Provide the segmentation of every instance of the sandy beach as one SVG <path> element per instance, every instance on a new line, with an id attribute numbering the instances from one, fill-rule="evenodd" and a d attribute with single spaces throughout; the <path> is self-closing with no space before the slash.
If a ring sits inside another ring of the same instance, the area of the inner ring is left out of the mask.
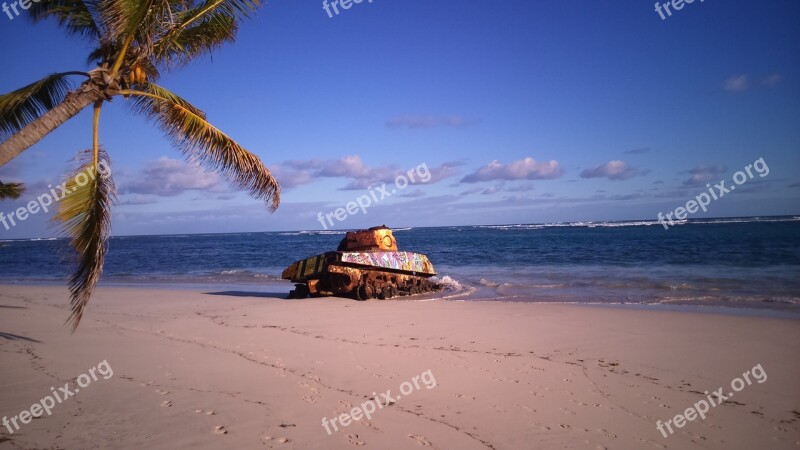
<path id="1" fill-rule="evenodd" d="M 88 385 L 29 422 L 12 433 L 5 427 L 0 430 L 1 448 L 361 448 L 504 449 L 533 448 L 797 448 L 800 444 L 800 324 L 798 320 L 574 305 L 439 301 L 356 301 L 336 298 L 285 301 L 275 293 L 222 292 L 212 293 L 150 289 L 100 288 L 78 332 L 72 335 L 63 323 L 67 315 L 66 290 L 59 287 L 2 286 L 0 296 L 1 414 L 10 418 L 27 409 L 64 385 Z M 721 403 L 663 438 L 655 422 L 670 420 L 721 386 L 728 393 L 732 380 L 760 364 L 764 374 Z M 105 360 L 105 376 L 82 376 Z M 336 419 L 327 433 L 322 419 Z"/>

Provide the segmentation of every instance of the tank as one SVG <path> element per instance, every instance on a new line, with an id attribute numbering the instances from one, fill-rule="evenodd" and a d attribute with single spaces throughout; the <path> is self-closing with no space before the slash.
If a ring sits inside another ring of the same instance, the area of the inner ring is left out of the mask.
<path id="1" fill-rule="evenodd" d="M 438 286 L 430 282 L 429 278 L 436 275 L 433 265 L 424 254 L 398 250 L 392 231 L 384 225 L 364 230 L 348 232 L 335 251 L 325 253 L 295 262 L 283 271 L 282 278 L 296 283 L 296 288 L 289 293 L 289 298 L 304 298 L 309 295 L 316 296 L 348 296 L 360 300 L 375 298 L 383 300 L 399 296 L 413 295 L 438 290 Z"/>

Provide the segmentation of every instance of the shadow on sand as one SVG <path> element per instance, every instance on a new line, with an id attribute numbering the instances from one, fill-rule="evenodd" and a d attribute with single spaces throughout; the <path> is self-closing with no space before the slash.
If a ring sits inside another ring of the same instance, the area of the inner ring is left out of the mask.
<path id="1" fill-rule="evenodd" d="M 287 300 L 288 292 L 257 292 L 235 291 L 223 291 L 219 292 L 207 292 L 204 294 L 211 295 L 223 296 L 244 297 L 271 298 L 282 300 Z"/>
<path id="2" fill-rule="evenodd" d="M 0 332 L 0 338 L 3 338 L 9 340 L 22 340 L 30 342 L 39 343 L 41 343 L 41 341 L 23 336 L 8 333 Z"/>

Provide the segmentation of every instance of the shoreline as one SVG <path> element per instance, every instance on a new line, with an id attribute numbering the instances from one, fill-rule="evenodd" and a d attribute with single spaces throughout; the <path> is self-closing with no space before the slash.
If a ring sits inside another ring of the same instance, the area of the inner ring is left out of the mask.
<path id="1" fill-rule="evenodd" d="M 769 442 L 772 448 L 790 448 L 800 439 L 800 360 L 800 325 L 793 319 L 663 311 L 589 305 L 533 304 L 504 302 L 408 301 L 363 302 L 338 298 L 284 300 L 262 293 L 207 292 L 99 287 L 76 334 L 63 325 L 68 309 L 65 287 L 3 286 L 0 292 L 0 349 L 3 355 L 0 415 L 16 415 L 47 394 L 50 386 L 63 385 L 106 360 L 114 376 L 100 380 L 54 409 L 52 415 L 33 420 L 13 435 L 0 427 L 0 446 L 84 448 L 89 447 L 140 448 L 147 445 L 163 448 L 420 448 L 510 449 L 524 447 L 639 448 L 749 448 Z M 681 413 L 719 386 L 725 386 L 759 363 L 768 378 L 763 382 L 753 383 L 724 403 L 664 438 L 655 426 Z M 337 421 L 338 430 L 328 434 L 320 420 L 337 418 L 390 389 L 395 401 L 376 410 L 369 419 Z M 397 399 L 400 386 L 429 371 L 434 382 Z"/>
<path id="2" fill-rule="evenodd" d="M 537 300 L 533 297 L 514 296 L 514 300 L 483 298 L 461 298 L 475 293 L 465 289 L 461 291 L 455 290 L 441 291 L 437 293 L 417 296 L 405 300 L 401 298 L 387 301 L 404 302 L 412 301 L 421 302 L 436 301 L 485 303 L 515 303 L 526 304 L 590 306 L 655 311 L 685 312 L 695 314 L 715 314 L 751 317 L 771 317 L 792 320 L 800 320 L 800 309 L 782 309 L 769 306 L 758 307 L 739 304 L 735 306 L 719 304 L 707 304 L 636 302 L 629 301 L 621 302 L 554 301 L 546 300 Z M 97 289 L 135 289 L 158 290 L 206 294 L 210 291 L 229 291 L 262 295 L 267 294 L 285 299 L 295 283 L 288 282 L 272 281 L 266 282 L 238 283 L 191 283 L 158 281 L 150 283 L 140 282 L 133 283 L 109 282 L 100 281 Z M 9 283 L 5 280 L 0 279 L 0 291 L 5 287 L 45 287 L 56 288 L 65 286 L 67 281 L 25 281 L 17 283 Z M 345 300 L 353 300 L 346 298 L 339 298 Z"/>

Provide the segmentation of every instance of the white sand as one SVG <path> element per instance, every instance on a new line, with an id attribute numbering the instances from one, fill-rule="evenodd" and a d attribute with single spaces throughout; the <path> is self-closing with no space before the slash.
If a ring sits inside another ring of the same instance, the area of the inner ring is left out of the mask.
<path id="1" fill-rule="evenodd" d="M 661 448 L 775 449 L 800 447 L 800 320 L 562 305 L 452 302 L 356 301 L 341 299 L 285 300 L 262 296 L 209 295 L 197 292 L 107 288 L 99 289 L 78 331 L 72 336 L 63 323 L 68 314 L 65 288 L 0 286 L 0 415 L 12 417 L 58 388 L 106 359 L 114 374 L 106 381 L 102 377 L 52 409 L 52 415 L 34 419 L 12 434 L 0 427 L 0 448 L 288 448 L 463 449 L 594 448 L 634 449 Z M 731 381 L 760 362 L 768 377 L 764 383 L 753 382 L 729 400 L 665 438 L 655 427 L 656 420 L 667 421 L 719 387 L 729 388 Z M 322 417 L 333 418 L 387 389 L 396 397 L 401 384 L 430 369 L 437 387 L 420 389 L 329 436 L 321 424 Z"/>

